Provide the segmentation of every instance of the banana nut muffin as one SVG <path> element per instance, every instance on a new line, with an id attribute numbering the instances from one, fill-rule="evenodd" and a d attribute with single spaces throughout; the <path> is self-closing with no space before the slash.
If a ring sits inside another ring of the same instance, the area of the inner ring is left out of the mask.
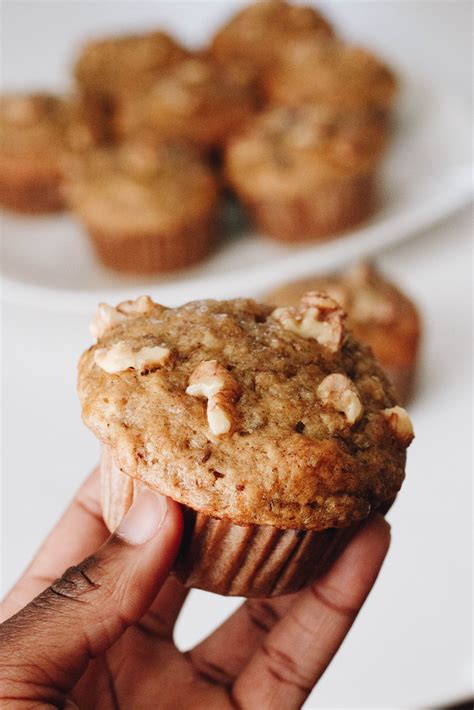
<path id="1" fill-rule="evenodd" d="M 362 48 L 349 45 L 335 39 L 319 40 L 311 37 L 299 42 L 287 42 L 280 53 L 279 60 L 264 77 L 264 92 L 268 100 L 277 104 L 289 105 L 314 104 L 331 106 L 346 110 L 374 107 L 387 113 L 393 105 L 397 86 L 395 75 L 386 65 L 371 53 Z"/>
<path id="2" fill-rule="evenodd" d="M 193 150 L 183 146 L 163 144 L 156 146 L 150 142 L 132 141 L 118 147 L 87 153 L 69 173 L 68 197 L 75 214 L 85 225 L 98 257 L 104 265 L 116 270 L 140 273 L 149 273 L 180 268 L 203 258 L 209 251 L 212 245 L 218 197 L 215 178 L 211 170 Z"/>
<path id="3" fill-rule="evenodd" d="M 166 33 L 161 31 L 154 31 L 148 33 L 132 34 L 93 40 L 85 44 L 78 57 L 74 69 L 74 74 L 84 98 L 94 109 L 102 112 L 106 118 L 112 119 L 115 111 L 129 96 L 135 94 L 139 87 L 146 87 L 156 79 L 164 70 L 185 58 L 189 53 Z M 113 137 L 113 132 L 109 137 Z"/>
<path id="4" fill-rule="evenodd" d="M 372 213 L 376 200 L 376 171 L 385 149 L 387 140 L 385 119 L 376 111 L 341 112 L 323 107 L 305 106 L 297 108 L 275 107 L 259 115 L 245 131 L 230 142 L 225 158 L 226 177 L 244 204 L 259 230 L 279 240 L 293 242 L 326 238 L 364 220 Z"/>
<path id="5" fill-rule="evenodd" d="M 112 308 L 102 303 L 92 326 L 98 343 L 85 352 L 80 360 L 78 388 L 85 422 L 107 447 L 115 465 L 105 467 L 103 478 L 103 507 L 107 524 L 113 530 L 140 485 L 147 485 L 187 506 L 196 516 L 176 571 L 187 584 L 229 594 L 270 595 L 295 591 L 323 570 L 340 546 L 372 510 L 385 509 L 402 485 L 407 447 L 414 435 L 407 413 L 397 405 L 393 391 L 367 348 L 358 344 L 345 327 L 343 311 L 327 294 L 315 292 L 307 294 L 296 308 L 274 308 L 251 300 L 195 301 L 175 309 L 160 306 L 145 296 Z"/>
<path id="6" fill-rule="evenodd" d="M 348 315 L 348 322 L 355 337 L 361 342 L 371 347 L 376 358 L 394 387 L 402 403 L 406 403 L 412 395 L 419 353 L 421 333 L 421 321 L 416 306 L 399 288 L 389 281 L 372 265 L 365 263 L 359 263 L 341 273 L 313 277 L 289 283 L 274 290 L 266 295 L 266 300 L 276 305 L 297 305 L 304 293 L 310 290 L 324 290 L 342 306 Z"/>
<path id="7" fill-rule="evenodd" d="M 69 153 L 82 150 L 93 145 L 98 137 L 91 130 L 84 109 L 76 99 L 67 100 L 48 94 L 13 94 L 0 97 L 0 204 L 17 211 L 28 213 L 39 213 L 60 210 L 65 204 L 63 189 L 63 160 Z"/>
<path id="8" fill-rule="evenodd" d="M 252 66 L 257 75 L 272 66 L 287 41 L 292 40 L 298 42 L 308 37 L 318 38 L 332 36 L 333 29 L 326 19 L 315 9 L 309 6 L 295 5 L 279 0 L 267 0 L 250 5 L 241 10 L 217 32 L 211 43 L 210 52 L 220 62 L 228 64 L 239 62 Z"/>
<path id="9" fill-rule="evenodd" d="M 204 148 L 219 147 L 231 134 L 236 132 L 255 110 L 256 97 L 251 78 L 247 72 L 237 67 L 220 67 L 207 58 L 195 56 L 172 67 L 142 93 L 123 103 L 122 109 L 117 116 L 117 135 L 137 134 L 144 130 L 153 132 L 155 138 L 186 140 Z"/>

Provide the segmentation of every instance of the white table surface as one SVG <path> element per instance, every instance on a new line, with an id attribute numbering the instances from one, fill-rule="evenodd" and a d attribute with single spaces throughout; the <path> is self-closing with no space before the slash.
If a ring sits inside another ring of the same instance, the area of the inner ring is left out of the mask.
<path id="1" fill-rule="evenodd" d="M 472 686 L 472 604 L 471 486 L 472 392 L 471 307 L 472 211 L 468 209 L 381 256 L 380 263 L 418 302 L 424 319 L 425 334 L 421 375 L 416 399 L 411 409 L 417 436 L 410 450 L 406 484 L 391 514 L 394 541 L 381 576 L 342 649 L 309 700 L 306 707 L 349 708 L 411 708 L 437 704 L 467 696 Z M 4 304 L 2 314 L 2 586 L 5 591 L 20 573 L 78 485 L 97 460 L 98 444 L 81 423 L 75 388 L 75 366 L 79 353 L 90 344 L 87 317 Z M 321 4 L 347 28 L 347 35 L 367 40 L 404 68 L 425 76 L 469 102 L 471 75 L 470 2 L 341 2 Z M 57 85 L 64 79 L 57 70 L 57 56 L 46 50 L 49 44 L 60 47 L 64 57 L 71 55 L 70 42 L 59 42 L 66 25 L 79 28 L 82 2 L 7 2 L 3 2 L 3 68 L 5 85 Z M 189 41 L 228 12 L 232 3 L 137 3 L 145 17 L 164 18 Z M 238 601 L 193 591 L 179 622 L 177 637 L 181 646 L 190 646 L 233 609 Z M 101 29 L 127 22 L 132 3 L 97 3 L 97 26 Z M 243 295 L 258 295 L 243 284 Z"/>

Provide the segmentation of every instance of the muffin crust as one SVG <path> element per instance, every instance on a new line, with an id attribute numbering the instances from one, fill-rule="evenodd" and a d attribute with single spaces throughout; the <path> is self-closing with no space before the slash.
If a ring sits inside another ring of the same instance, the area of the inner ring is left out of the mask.
<path id="1" fill-rule="evenodd" d="M 124 35 L 90 41 L 84 46 L 76 62 L 74 73 L 80 87 L 87 94 L 101 96 L 108 99 L 118 98 L 136 90 L 137 84 L 146 85 L 155 80 L 160 73 L 170 66 L 186 57 L 187 53 L 176 41 L 164 32 L 156 31 L 148 33 Z"/>
<path id="2" fill-rule="evenodd" d="M 242 71 L 237 67 L 221 67 L 207 58 L 197 56 L 185 60 L 172 67 L 144 91 L 123 104 L 116 118 L 117 135 L 131 135 L 150 130 L 159 139 L 185 140 L 206 148 L 216 147 L 223 143 L 245 123 L 255 110 L 256 98 L 253 83 L 247 71 Z"/>
<path id="3" fill-rule="evenodd" d="M 240 299 L 232 301 L 196 301 L 173 310 L 150 302 L 147 313 L 142 310 L 112 324 L 80 359 L 78 388 L 85 422 L 113 452 L 117 465 L 125 473 L 200 512 L 216 518 L 230 518 L 234 523 L 317 530 L 350 525 L 395 496 L 404 478 L 406 438 L 402 442 L 384 411 L 396 406 L 394 394 L 369 352 L 346 331 L 339 350 L 335 352 L 311 337 L 302 336 L 286 328 L 271 307 Z M 187 392 L 195 372 L 206 361 L 214 361 L 227 371 L 236 384 L 232 405 L 233 426 L 226 432 L 214 435 L 209 422 L 206 401 Z M 96 350 L 107 350 L 122 342 L 136 354 L 146 347 L 167 348 L 171 356 L 162 363 L 139 369 L 128 368 L 110 375 L 96 363 Z M 362 405 L 356 422 L 317 393 L 322 381 L 336 372 L 349 378 Z M 314 319 L 324 318 L 323 311 L 314 307 Z M 292 314 L 297 320 L 301 315 L 297 310 Z"/>
<path id="4" fill-rule="evenodd" d="M 299 105 L 306 104 L 327 105 L 347 110 L 371 107 L 386 111 L 390 109 L 393 103 L 397 86 L 395 75 L 387 66 L 374 55 L 362 48 L 346 44 L 336 39 L 321 40 L 310 37 L 302 41 L 287 43 L 280 53 L 279 60 L 272 69 L 264 78 L 264 93 L 269 101 L 285 105 Z"/>
<path id="5" fill-rule="evenodd" d="M 300 41 L 307 37 L 318 37 L 332 36 L 333 30 L 328 21 L 316 10 L 310 6 L 295 5 L 279 0 L 265 0 L 245 7 L 217 32 L 211 43 L 211 52 L 216 59 L 223 62 L 244 62 L 252 65 L 256 71 L 268 68 L 278 57 L 282 47 L 289 40 Z"/>

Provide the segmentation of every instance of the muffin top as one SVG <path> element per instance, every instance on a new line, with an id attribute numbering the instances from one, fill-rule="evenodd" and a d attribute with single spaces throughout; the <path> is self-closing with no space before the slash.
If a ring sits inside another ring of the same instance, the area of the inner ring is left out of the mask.
<path id="1" fill-rule="evenodd" d="M 335 39 L 322 40 L 309 37 L 302 41 L 287 42 L 280 52 L 279 60 L 265 77 L 264 84 L 264 92 L 269 100 L 283 105 L 298 105 L 306 103 L 325 103 L 347 109 L 374 106 L 386 110 L 392 105 L 396 89 L 396 79 L 391 70 L 372 54 L 364 49 L 346 44 Z"/>
<path id="2" fill-rule="evenodd" d="M 361 262 L 342 273 L 309 278 L 288 284 L 268 294 L 268 301 L 277 305 L 296 305 L 304 293 L 310 290 L 324 290 L 341 305 L 348 315 L 348 323 L 357 338 L 371 347 L 378 360 L 383 364 L 403 366 L 411 363 L 416 355 L 421 327 L 418 312 L 411 300 L 406 296 L 392 283 L 379 273 L 373 265 Z"/>
<path id="3" fill-rule="evenodd" d="M 355 341 L 344 325 L 344 313 L 332 298 L 321 292 L 312 292 L 304 296 L 298 307 L 274 309 L 250 300 L 198 301 L 173 309 L 156 304 L 145 296 L 113 308 L 101 303 L 92 327 L 98 343 L 86 351 L 80 360 L 78 388 L 85 422 L 105 445 L 110 445 L 120 470 L 204 514 L 243 524 L 268 524 L 281 528 L 320 529 L 350 525 L 395 496 L 404 478 L 405 450 L 414 435 L 407 413 L 396 405 L 393 391 L 367 349 Z"/>
<path id="4" fill-rule="evenodd" d="M 318 11 L 311 7 L 290 4 L 281 0 L 268 0 L 250 5 L 239 12 L 216 33 L 211 44 L 211 52 L 219 60 L 225 62 L 240 61 L 252 63 L 257 70 L 268 67 L 278 56 L 286 42 L 292 39 L 299 41 L 307 37 L 317 37 L 332 36 L 333 30 L 329 23 Z"/>
<path id="5" fill-rule="evenodd" d="M 231 141 L 226 156 L 226 168 L 229 179 L 251 194 L 297 194 L 313 191 L 315 186 L 348 175 L 364 174 L 370 171 L 382 156 L 386 142 L 386 126 L 384 118 L 376 111 L 341 112 L 325 107 L 306 106 L 297 108 L 287 107 L 276 107 L 261 114 L 249 125 L 247 130 Z"/>
<path id="6" fill-rule="evenodd" d="M 217 198 L 216 182 L 211 170 L 191 148 L 179 145 L 159 144 L 138 140 L 124 143 L 118 147 L 90 152 L 70 167 L 68 183 L 68 197 L 75 210 L 93 227 L 121 234 L 130 230 L 134 232 L 145 232 L 176 227 L 177 222 L 184 221 L 197 217 L 206 212 L 213 206 Z"/>
<path id="7" fill-rule="evenodd" d="M 170 137 L 183 137 L 199 143 L 212 143 L 225 137 L 229 131 L 235 131 L 255 108 L 256 98 L 251 76 L 242 67 L 223 67 L 202 56 L 194 56 L 170 68 L 144 92 L 123 105 L 117 118 L 117 131 L 119 135 L 134 134 L 145 128 L 154 130 L 158 136 Z"/>
<path id="8" fill-rule="evenodd" d="M 11 162 L 16 172 L 20 169 L 17 160 L 25 158 L 24 168 L 28 172 L 34 163 L 35 170 L 59 171 L 62 158 L 66 152 L 82 149 L 92 143 L 93 139 L 77 100 L 67 100 L 48 94 L 38 93 L 29 95 L 17 94 L 5 95 L 0 98 L 0 158 L 5 168 Z"/>
<path id="9" fill-rule="evenodd" d="M 91 41 L 84 46 L 77 60 L 74 70 L 75 76 L 82 88 L 113 98 L 137 89 L 137 85 L 146 85 L 153 80 L 166 68 L 180 61 L 187 56 L 188 52 L 166 33 L 159 31 L 147 33 L 114 37 Z"/>

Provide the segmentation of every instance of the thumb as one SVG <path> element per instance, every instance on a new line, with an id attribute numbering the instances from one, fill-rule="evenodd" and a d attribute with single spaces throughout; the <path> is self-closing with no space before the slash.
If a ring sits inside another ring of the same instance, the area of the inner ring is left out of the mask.
<path id="1" fill-rule="evenodd" d="M 73 687 L 86 668 L 90 660 L 110 647 L 124 632 L 126 628 L 141 618 L 152 603 L 169 573 L 180 544 L 182 532 L 182 518 L 179 506 L 172 501 L 143 487 L 116 531 L 95 553 L 76 566 L 70 568 L 56 581 L 19 612 L 0 626 L 0 697 L 18 697 L 19 688 L 27 684 L 29 696 L 37 700 L 34 689 L 40 689 L 45 698 L 51 696 L 51 691 L 66 693 Z"/>

